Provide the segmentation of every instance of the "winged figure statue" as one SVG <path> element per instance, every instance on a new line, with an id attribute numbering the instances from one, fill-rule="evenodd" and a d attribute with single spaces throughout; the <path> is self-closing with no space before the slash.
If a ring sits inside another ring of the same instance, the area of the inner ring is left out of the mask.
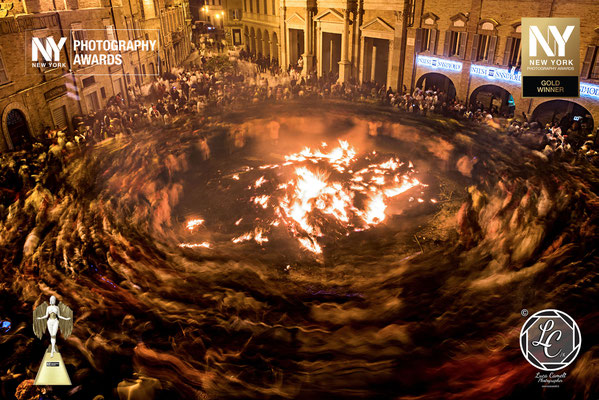
<path id="1" fill-rule="evenodd" d="M 34 310 L 33 317 L 33 329 L 36 336 L 41 340 L 47 329 L 51 338 L 51 357 L 53 357 L 56 349 L 56 338 L 59 328 L 65 340 L 71 335 L 73 328 L 73 312 L 68 306 L 61 302 L 56 306 L 56 296 L 50 296 L 50 305 L 45 301 Z"/>

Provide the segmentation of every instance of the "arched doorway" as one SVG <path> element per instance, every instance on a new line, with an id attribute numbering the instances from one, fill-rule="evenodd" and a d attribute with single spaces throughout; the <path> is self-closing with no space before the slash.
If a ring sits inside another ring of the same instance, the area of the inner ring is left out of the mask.
<path id="1" fill-rule="evenodd" d="M 263 42 L 263 47 L 262 45 L 263 53 L 264 57 L 269 58 L 270 58 L 270 41 L 269 34 L 267 30 L 264 31 Z"/>
<path id="2" fill-rule="evenodd" d="M 470 96 L 470 103 L 474 108 L 475 110 L 480 108 L 481 110 L 488 111 L 495 116 L 513 117 L 515 108 L 515 102 L 513 97 L 509 91 L 497 85 L 490 84 L 481 86 L 475 89 Z"/>
<path id="3" fill-rule="evenodd" d="M 426 73 L 419 78 L 417 82 L 416 86 L 425 90 L 435 90 L 440 93 L 443 92 L 446 96 L 447 100 L 453 100 L 456 95 L 456 91 L 455 86 L 450 78 L 446 76 L 439 73 Z"/>
<path id="4" fill-rule="evenodd" d="M 32 142 L 32 138 L 28 127 L 26 119 L 24 115 L 20 110 L 16 109 L 12 109 L 7 115 L 6 119 L 6 123 L 8 134 L 12 143 L 13 149 L 20 149 Z"/>
<path id="5" fill-rule="evenodd" d="M 271 45 L 271 56 L 273 60 L 278 60 L 279 58 L 278 39 L 276 32 L 273 32 L 272 36 Z"/>
<path id="6" fill-rule="evenodd" d="M 533 121 L 537 121 L 543 126 L 549 123 L 553 124 L 558 123 L 563 133 L 567 135 L 570 129 L 571 142 L 575 145 L 581 145 L 587 136 L 593 132 L 594 125 L 594 121 L 590 112 L 583 106 L 572 101 L 564 100 L 552 100 L 541 103 L 537 106 L 533 112 L 531 118 Z"/>
<path id="7" fill-rule="evenodd" d="M 263 55 L 262 42 L 262 33 L 260 29 L 257 29 L 256 34 L 256 54 L 259 55 Z"/>

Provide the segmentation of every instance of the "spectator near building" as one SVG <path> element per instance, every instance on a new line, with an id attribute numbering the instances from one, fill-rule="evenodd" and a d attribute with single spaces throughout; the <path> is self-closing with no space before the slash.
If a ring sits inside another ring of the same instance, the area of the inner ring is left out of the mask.
<path id="1" fill-rule="evenodd" d="M 179 0 L 68 0 L 64 2 L 55 2 L 44 0 L 23 0 L 14 4 L 0 20 L 0 110 L 1 120 L 0 151 L 10 150 L 39 139 L 38 135 L 47 127 L 74 130 L 73 117 L 85 115 L 102 109 L 110 99 L 119 96 L 128 101 L 132 95 L 139 94 L 144 86 L 163 73 L 180 64 L 190 52 L 190 19 L 187 4 Z M 97 65 L 82 67 L 74 64 L 73 60 L 77 53 L 71 46 L 71 40 L 156 40 L 159 45 L 153 50 L 124 51 L 121 55 L 123 62 L 119 65 Z M 40 68 L 32 66 L 32 37 L 42 39 L 52 37 L 57 44 L 63 36 L 68 39 L 60 50 L 60 65 Z"/>
<path id="2" fill-rule="evenodd" d="M 330 2 L 283 0 L 243 0 L 244 47 L 249 54 L 277 60 L 283 68 L 301 68 L 305 77 L 315 72 L 319 77 L 333 75 L 343 82 L 361 82 L 374 83 L 397 90 L 405 86 L 412 91 L 415 87 L 437 88 L 450 98 L 457 98 L 467 103 L 506 116 L 525 113 L 546 122 L 566 116 L 573 122 L 575 117 L 597 127 L 599 120 L 599 33 L 596 22 L 599 6 L 596 0 L 545 0 L 531 1 L 509 0 L 415 0 L 380 2 L 365 0 L 337 0 Z M 519 71 L 521 60 L 521 34 L 520 21 L 522 17 L 580 17 L 581 98 L 567 100 L 522 98 Z"/>

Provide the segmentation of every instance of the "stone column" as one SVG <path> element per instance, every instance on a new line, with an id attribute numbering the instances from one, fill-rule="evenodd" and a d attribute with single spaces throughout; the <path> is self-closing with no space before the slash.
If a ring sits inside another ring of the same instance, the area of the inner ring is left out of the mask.
<path id="1" fill-rule="evenodd" d="M 278 48 L 279 64 L 281 67 L 285 72 L 289 64 L 288 57 L 289 59 L 289 48 L 287 35 L 286 24 L 286 10 L 285 6 L 281 6 L 279 12 L 279 18 L 278 16 L 279 24 L 279 31 Z"/>
<path id="2" fill-rule="evenodd" d="M 350 10 L 345 8 L 344 13 L 344 22 L 342 35 L 341 48 L 341 59 L 339 62 L 339 82 L 347 82 L 350 78 L 351 63 L 348 57 L 349 35 L 349 18 Z"/>
<path id="3" fill-rule="evenodd" d="M 394 40 L 389 40 L 388 51 L 388 62 L 386 87 L 392 87 L 393 89 L 397 89 L 397 79 L 393 80 L 393 73 L 394 51 Z"/>
<path id="4" fill-rule="evenodd" d="M 311 73 L 313 69 L 314 53 L 312 43 L 313 45 L 313 9 L 310 7 L 306 7 L 306 15 L 304 35 L 304 43 L 303 66 L 302 75 L 307 76 Z"/>
<path id="5" fill-rule="evenodd" d="M 359 70 L 358 75 L 359 83 L 362 84 L 364 79 L 365 64 L 364 59 L 366 54 L 365 53 L 365 38 L 363 34 L 360 39 L 361 44 L 360 49 L 360 57 Z"/>
<path id="6" fill-rule="evenodd" d="M 373 45 L 372 50 L 371 70 L 370 73 L 371 71 L 370 81 L 373 82 L 375 81 L 376 73 L 376 67 L 377 47 Z"/>

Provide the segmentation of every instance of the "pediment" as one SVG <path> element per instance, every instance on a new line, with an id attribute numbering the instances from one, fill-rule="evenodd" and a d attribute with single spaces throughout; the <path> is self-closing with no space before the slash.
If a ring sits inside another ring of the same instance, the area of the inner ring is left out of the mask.
<path id="1" fill-rule="evenodd" d="M 394 28 L 389 24 L 379 17 L 376 18 L 364 24 L 363 25 L 360 29 L 363 30 L 383 32 L 391 33 L 394 32 Z"/>
<path id="2" fill-rule="evenodd" d="M 286 19 L 286 23 L 288 24 L 295 25 L 305 25 L 305 18 L 304 18 L 297 13 L 295 13 L 290 16 L 290 17 Z"/>
<path id="3" fill-rule="evenodd" d="M 316 21 L 323 22 L 329 22 L 342 23 L 344 22 L 344 18 L 342 14 L 340 12 L 333 9 L 328 9 L 314 17 L 315 22 Z"/>

